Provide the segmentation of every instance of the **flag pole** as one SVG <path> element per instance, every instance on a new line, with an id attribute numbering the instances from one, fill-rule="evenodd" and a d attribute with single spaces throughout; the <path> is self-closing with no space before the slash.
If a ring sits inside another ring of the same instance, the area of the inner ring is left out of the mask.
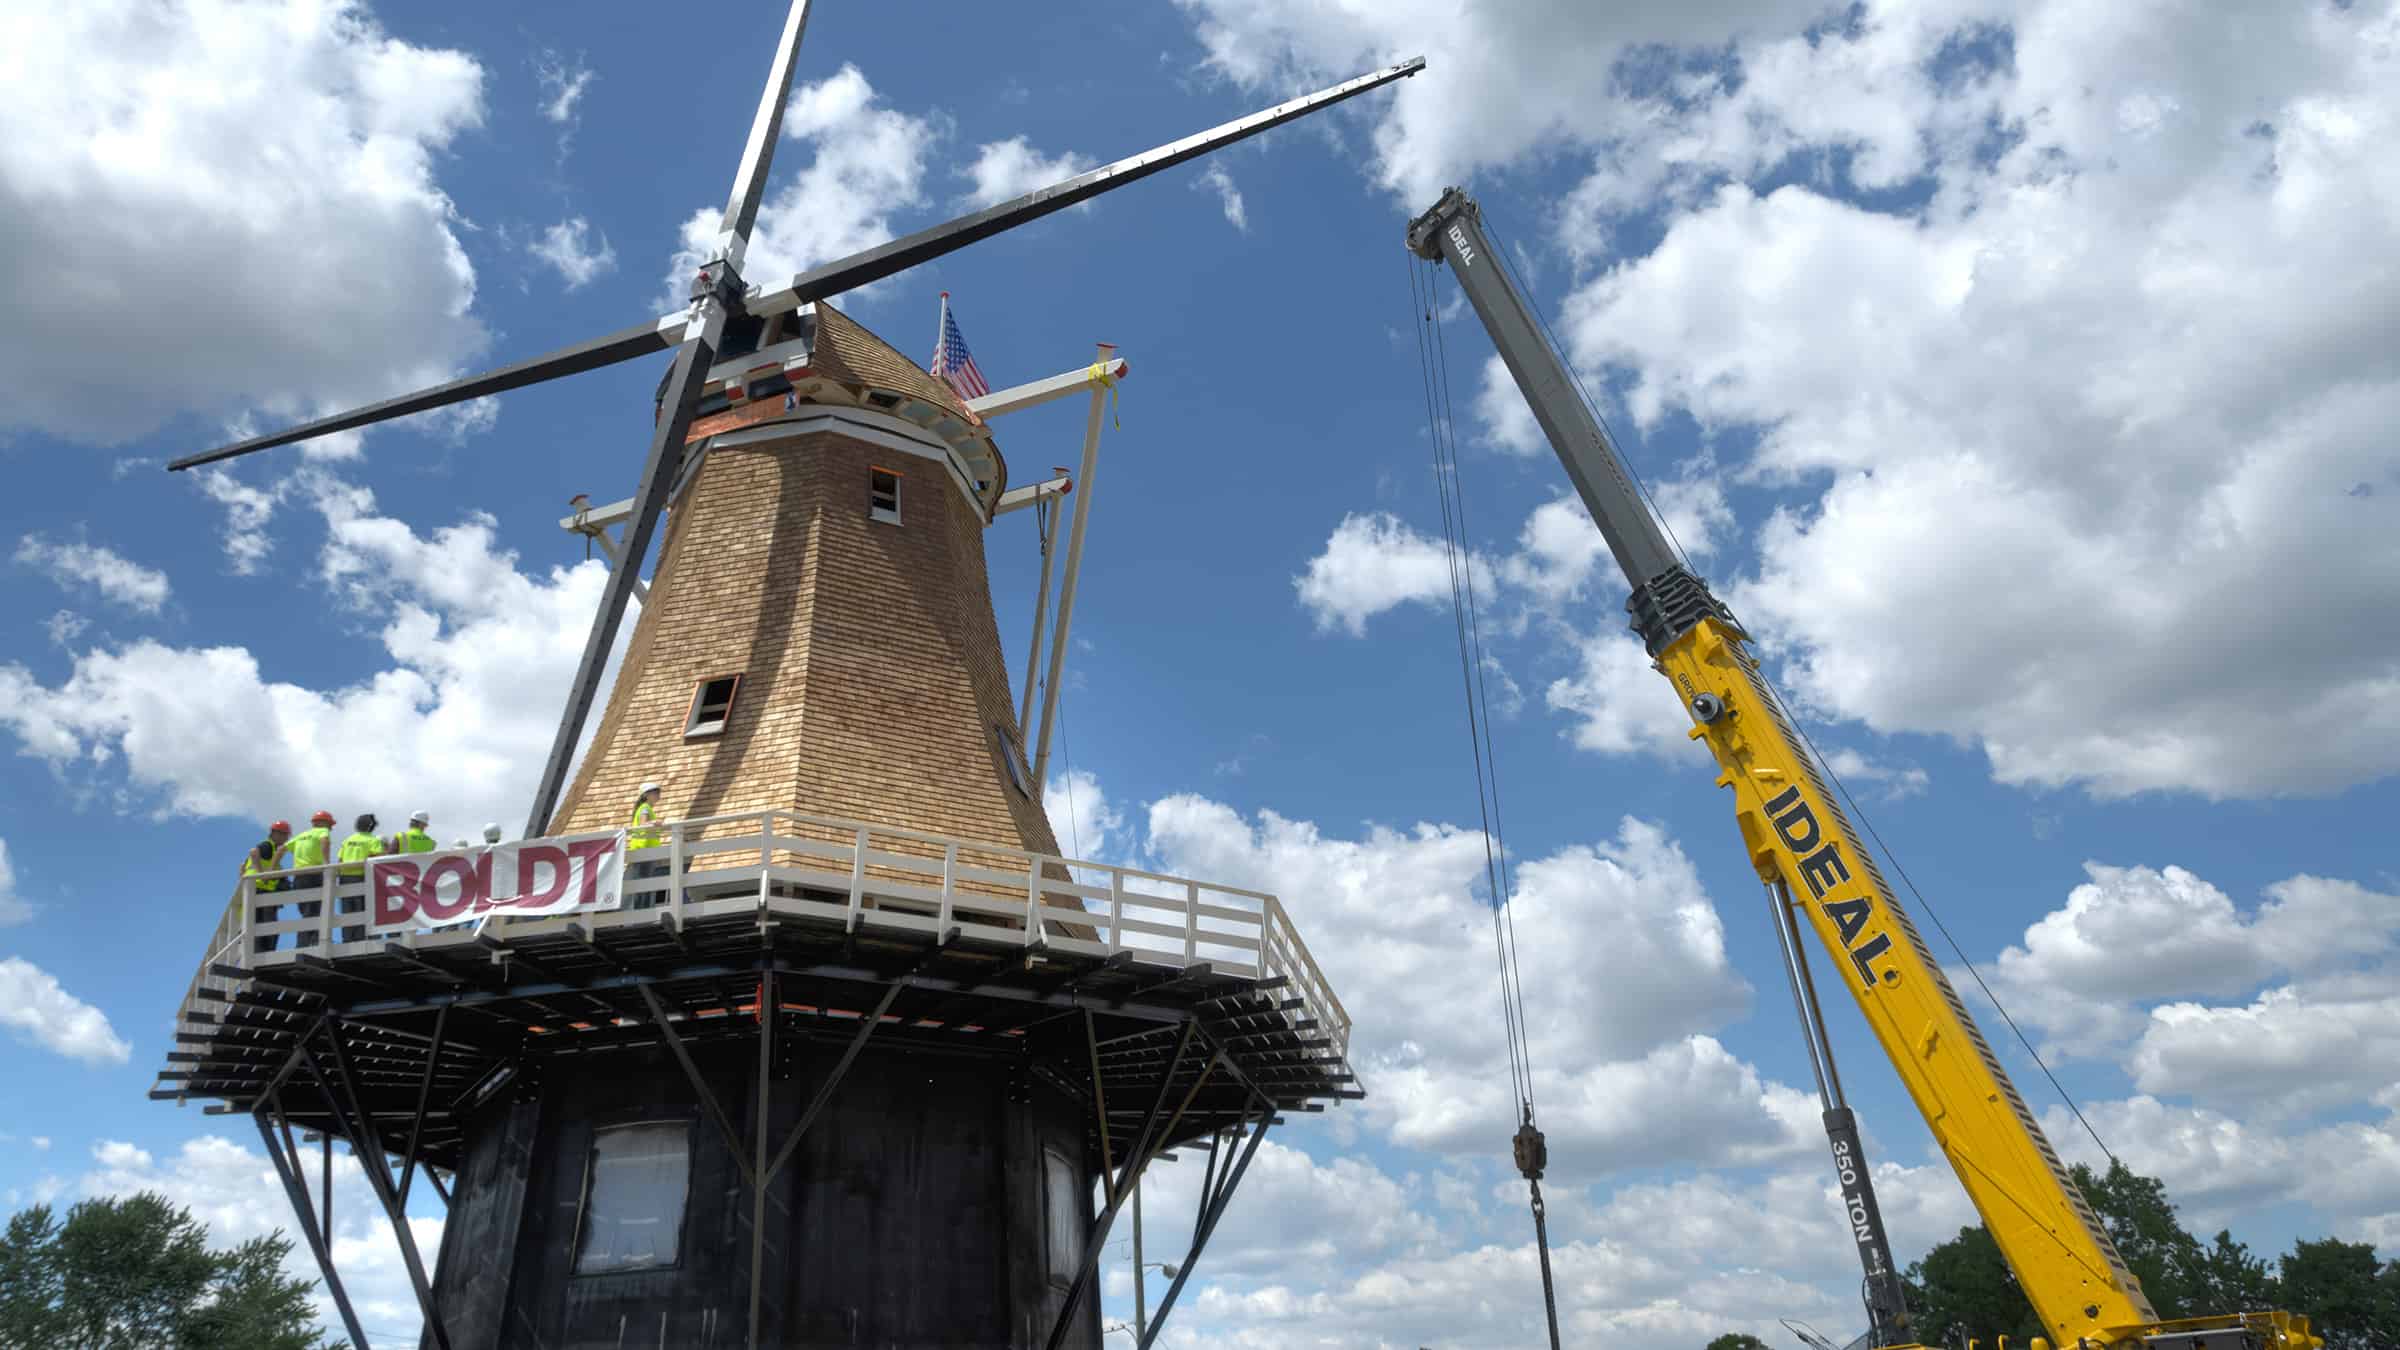
<path id="1" fill-rule="evenodd" d="M 937 321 L 937 336 L 933 362 L 936 368 L 931 372 L 940 378 L 939 361 L 948 324 L 949 293 L 945 290 L 940 293 L 940 312 Z"/>

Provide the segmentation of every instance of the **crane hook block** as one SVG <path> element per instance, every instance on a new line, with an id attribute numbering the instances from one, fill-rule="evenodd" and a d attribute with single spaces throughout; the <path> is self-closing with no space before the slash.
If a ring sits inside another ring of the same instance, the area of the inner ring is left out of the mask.
<path id="1" fill-rule="evenodd" d="M 1520 1127 L 1513 1139 L 1514 1160 L 1520 1172 L 1530 1181 L 1538 1181 L 1542 1176 L 1547 1163 L 1546 1141 L 1542 1132 L 1529 1121 Z"/>

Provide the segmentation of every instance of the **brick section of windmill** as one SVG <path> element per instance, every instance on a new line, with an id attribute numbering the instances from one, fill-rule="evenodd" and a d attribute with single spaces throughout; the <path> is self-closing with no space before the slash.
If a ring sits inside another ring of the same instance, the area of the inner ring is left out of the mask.
<path id="1" fill-rule="evenodd" d="M 780 808 L 1056 854 L 1058 846 L 1039 804 L 1013 787 L 993 727 L 1022 744 L 988 589 L 982 523 L 940 464 L 825 431 L 777 442 L 712 449 L 667 522 L 661 563 L 591 749 L 562 803 L 554 833 L 620 826 L 643 780 L 662 781 L 661 817 L 670 820 Z M 909 392 L 951 398 L 944 387 L 846 319 L 824 317 L 817 347 L 817 372 Z M 743 680 L 723 733 L 687 740 L 683 731 L 700 681 L 738 673 Z M 902 474 L 901 524 L 869 517 L 869 475 L 875 468 Z M 878 837 L 876 848 L 938 858 L 938 847 Z M 756 854 L 704 858 L 699 865 L 746 866 Z M 1019 864 L 988 854 L 966 862 L 1012 870 Z"/>

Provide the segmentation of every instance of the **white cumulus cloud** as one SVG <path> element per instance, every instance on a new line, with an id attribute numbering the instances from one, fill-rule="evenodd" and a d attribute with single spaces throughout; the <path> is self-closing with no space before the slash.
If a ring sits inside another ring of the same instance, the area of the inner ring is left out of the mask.
<path id="1" fill-rule="evenodd" d="M 979 145 L 976 157 L 963 171 L 973 184 L 962 200 L 975 208 L 990 206 L 1081 173 L 1094 165 L 1088 157 L 1071 151 L 1048 157 L 1033 147 L 1025 136 Z"/>
<path id="2" fill-rule="evenodd" d="M 5 1026 L 21 1041 L 69 1058 L 96 1064 L 124 1064 L 130 1059 L 131 1046 L 115 1032 L 104 1012 L 67 992 L 54 975 L 19 957 L 0 957 L 0 1026 Z"/>
<path id="3" fill-rule="evenodd" d="M 788 100 L 782 130 L 785 141 L 806 143 L 811 157 L 794 172 L 792 144 L 777 147 L 780 187 L 763 200 L 741 271 L 754 284 L 778 286 L 809 266 L 846 255 L 892 238 L 894 213 L 923 203 L 927 158 L 946 128 L 938 117 L 910 115 L 885 106 L 864 73 L 847 62 L 833 76 L 800 85 Z M 714 252 L 723 206 L 713 204 L 694 211 L 681 229 L 681 244 L 665 277 L 665 306 L 678 309 L 685 303 L 692 275 Z"/>
<path id="4" fill-rule="evenodd" d="M 32 917 L 33 909 L 17 890 L 17 880 L 5 840 L 0 840 L 0 927 L 23 923 Z"/>
<path id="5" fill-rule="evenodd" d="M 17 562 L 43 571 L 64 588 L 88 587 L 110 601 L 144 614 L 157 614 L 170 596 L 171 586 L 165 572 L 133 562 L 110 549 L 80 540 L 57 542 L 37 533 L 23 536 L 14 555 Z"/>
<path id="6" fill-rule="evenodd" d="M 278 419 L 358 403 L 442 379 L 485 346 L 485 330 L 469 313 L 475 277 L 454 231 L 454 208 L 436 178 L 435 157 L 483 117 L 481 66 L 468 55 L 391 38 L 362 4 L 283 0 L 248 5 L 92 0 L 8 23 L 0 63 L 0 282 L 13 299 L 0 318 L 0 400 L 6 421 L 89 442 L 114 443 L 149 432 L 180 411 L 227 417 L 253 408 Z M 91 355 L 123 346 L 129 315 L 143 314 L 140 380 Z"/>
<path id="7" fill-rule="evenodd" d="M 528 248 L 534 257 L 554 268 L 560 275 L 569 291 L 576 290 L 615 268 L 616 254 L 604 235 L 596 235 L 585 218 L 578 216 L 550 225 Z"/>
<path id="8" fill-rule="evenodd" d="M 582 649 L 606 574 L 598 559 L 528 574 L 498 542 L 495 521 L 479 514 L 424 534 L 376 512 L 372 493 L 311 470 L 306 495 L 329 529 L 318 572 L 342 609 L 328 617 L 355 626 L 350 642 L 374 658 L 354 681 L 321 689 L 278 679 L 262 662 L 275 656 L 236 645 L 178 646 L 147 639 L 82 651 L 64 681 L 46 685 L 20 665 L 0 665 L 0 724 L 61 774 L 119 781 L 162 814 L 271 818 L 323 807 L 343 816 L 374 808 L 389 818 L 421 806 L 454 825 L 520 818 L 556 728 L 561 697 Z M 619 655 L 632 629 L 620 629 Z"/>

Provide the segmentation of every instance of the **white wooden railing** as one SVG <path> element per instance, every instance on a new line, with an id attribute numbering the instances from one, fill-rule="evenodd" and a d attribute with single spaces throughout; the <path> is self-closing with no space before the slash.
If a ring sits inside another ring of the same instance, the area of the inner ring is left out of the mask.
<path id="1" fill-rule="evenodd" d="M 754 912 L 763 920 L 810 922 L 889 937 L 913 933 L 932 943 L 956 928 L 959 937 L 1090 957 L 1129 953 L 1136 964 L 1178 969 L 1205 962 L 1218 972 L 1253 979 L 1281 978 L 1335 1055 L 1347 1055 L 1349 1018 L 1275 895 L 1090 860 L 1067 858 L 919 831 L 780 810 L 722 815 L 661 824 L 662 846 L 628 852 L 629 864 L 666 863 L 666 875 L 636 878 L 630 864 L 617 910 L 580 910 L 549 917 L 500 917 L 397 932 L 370 932 L 363 941 L 342 942 L 343 930 L 364 928 L 375 860 L 260 874 L 244 880 L 213 941 L 211 961 L 244 967 L 291 962 L 296 951 L 336 958 L 396 941 L 421 950 L 471 943 L 478 931 L 509 939 L 537 936 L 576 921 L 594 930 L 654 924 L 666 913 L 686 922 Z M 256 891 L 259 879 L 322 877 L 308 890 Z M 260 906 L 281 906 L 271 921 L 253 917 Z M 300 902 L 318 902 L 317 915 L 299 916 Z M 540 841 L 561 844 L 603 835 L 575 835 Z M 255 952 L 256 939 L 274 938 L 273 951 Z"/>

